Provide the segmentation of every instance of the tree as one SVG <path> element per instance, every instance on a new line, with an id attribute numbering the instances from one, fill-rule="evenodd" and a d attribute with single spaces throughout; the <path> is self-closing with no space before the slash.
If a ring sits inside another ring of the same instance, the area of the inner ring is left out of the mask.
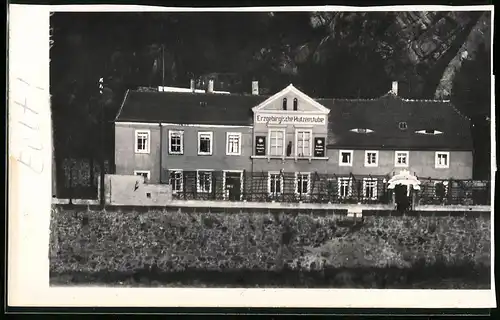
<path id="1" fill-rule="evenodd" d="M 454 78 L 451 96 L 451 101 L 464 116 L 468 117 L 471 121 L 471 130 L 473 138 L 474 148 L 475 177 L 483 179 L 489 179 L 490 175 L 490 157 L 491 151 L 490 146 L 491 104 L 491 56 L 485 44 L 483 44 L 479 46 L 474 58 L 463 62 L 460 70 Z"/>

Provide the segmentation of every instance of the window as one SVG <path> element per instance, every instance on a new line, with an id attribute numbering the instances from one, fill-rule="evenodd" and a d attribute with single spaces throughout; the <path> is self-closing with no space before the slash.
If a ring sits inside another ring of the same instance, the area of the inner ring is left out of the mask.
<path id="1" fill-rule="evenodd" d="M 293 103 L 293 110 L 296 111 L 298 110 L 298 102 L 297 98 L 294 98 Z"/>
<path id="2" fill-rule="evenodd" d="M 369 199 L 373 200 L 377 198 L 377 179 L 371 178 L 364 178 L 363 181 L 363 196 L 365 199 Z"/>
<path id="3" fill-rule="evenodd" d="M 407 151 L 396 151 L 395 154 L 395 167 L 408 167 L 409 163 L 409 152 Z"/>
<path id="4" fill-rule="evenodd" d="M 287 98 L 283 98 L 282 103 L 282 108 L 283 110 L 287 110 Z"/>
<path id="5" fill-rule="evenodd" d="M 210 193 L 212 190 L 212 171 L 207 171 L 199 170 L 201 171 L 197 171 L 197 191 L 199 192 L 206 193 Z"/>
<path id="6" fill-rule="evenodd" d="M 374 167 L 378 166 L 378 151 L 365 151 L 365 167 Z"/>
<path id="7" fill-rule="evenodd" d="M 270 145 L 269 143 L 270 150 L 269 154 L 272 156 L 284 156 L 284 143 L 285 131 L 282 129 L 278 130 L 274 129 L 269 131 L 270 141 Z"/>
<path id="8" fill-rule="evenodd" d="M 367 128 L 355 128 L 350 130 L 351 132 L 360 133 L 371 133 L 375 131 Z"/>
<path id="9" fill-rule="evenodd" d="M 310 130 L 297 130 L 296 133 L 296 140 L 297 138 L 296 145 L 296 156 L 303 157 L 307 157 L 311 156 L 312 152 L 312 145 L 311 147 L 312 139 L 312 131 Z"/>
<path id="10" fill-rule="evenodd" d="M 310 189 L 310 174 L 308 173 L 296 173 L 295 179 L 296 185 L 296 186 L 295 190 L 297 194 L 309 194 Z"/>
<path id="11" fill-rule="evenodd" d="M 198 132 L 198 154 L 201 155 L 211 155 L 212 153 L 213 139 L 213 132 Z"/>
<path id="12" fill-rule="evenodd" d="M 183 171 L 181 170 L 169 170 L 169 182 L 172 187 L 172 191 L 177 192 L 181 192 L 183 189 Z"/>
<path id="13" fill-rule="evenodd" d="M 135 133 L 135 152 L 138 153 L 149 153 L 150 151 L 150 130 L 136 130 Z"/>
<path id="14" fill-rule="evenodd" d="M 339 165 L 342 166 L 352 166 L 353 151 L 351 150 L 340 150 L 339 155 Z"/>
<path id="15" fill-rule="evenodd" d="M 268 181 L 268 191 L 270 195 L 274 195 L 275 196 L 281 194 L 282 191 L 283 179 L 282 175 L 278 172 L 269 172 Z"/>
<path id="16" fill-rule="evenodd" d="M 435 167 L 438 168 L 449 168 L 449 152 L 436 152 L 435 157 Z"/>
<path id="17" fill-rule="evenodd" d="M 339 178 L 338 181 L 338 192 L 339 198 L 346 198 L 351 196 L 351 192 L 352 182 L 351 178 L 347 177 L 343 177 L 345 178 Z"/>
<path id="18" fill-rule="evenodd" d="M 169 149 L 169 153 L 172 154 L 182 154 L 183 152 L 183 131 L 175 131 L 171 130 L 170 132 L 169 130 L 169 144 L 170 142 Z"/>
<path id="19" fill-rule="evenodd" d="M 418 134 L 431 135 L 438 135 L 444 133 L 441 131 L 431 129 L 427 129 L 425 130 L 419 130 L 414 132 Z"/>
<path id="20" fill-rule="evenodd" d="M 241 155 L 241 133 L 237 132 L 228 132 L 226 138 L 226 154 L 229 155 Z"/>
<path id="21" fill-rule="evenodd" d="M 135 170 L 134 173 L 134 175 L 138 176 L 142 176 L 145 180 L 146 181 L 148 181 L 150 178 L 150 171 L 142 170 Z"/>
<path id="22" fill-rule="evenodd" d="M 407 128 L 407 123 L 405 122 L 399 122 L 398 126 L 400 130 L 406 130 Z"/>

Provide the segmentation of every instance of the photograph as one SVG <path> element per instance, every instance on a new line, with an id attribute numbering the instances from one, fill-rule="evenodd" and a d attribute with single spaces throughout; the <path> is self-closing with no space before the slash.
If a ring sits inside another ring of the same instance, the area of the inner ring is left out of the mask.
<path id="1" fill-rule="evenodd" d="M 369 10 L 359 11 L 305 11 L 295 10 L 182 12 L 110 11 L 51 12 L 50 19 L 50 106 L 52 122 L 52 191 L 48 258 L 51 287 L 184 288 L 422 289 L 492 289 L 492 139 L 492 10 L 409 11 Z"/>

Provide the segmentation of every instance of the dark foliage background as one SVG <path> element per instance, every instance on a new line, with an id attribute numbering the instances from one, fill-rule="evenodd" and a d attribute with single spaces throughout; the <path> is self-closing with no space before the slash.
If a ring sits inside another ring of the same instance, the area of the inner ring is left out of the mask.
<path id="1" fill-rule="evenodd" d="M 100 167 L 99 161 L 103 155 L 113 169 L 113 121 L 127 89 L 167 85 L 187 87 L 190 79 L 198 79 L 209 73 L 228 73 L 237 79 L 230 91 L 238 93 L 249 92 L 251 79 L 259 80 L 262 91 L 271 94 L 291 82 L 308 94 L 316 97 L 371 98 L 386 94 L 393 80 L 400 81 L 400 95 L 409 98 L 451 98 L 459 110 L 472 119 L 472 128 L 476 142 L 476 178 L 489 178 L 490 97 L 491 17 L 489 12 L 260 12 L 248 13 L 54 13 L 51 19 L 53 45 L 51 51 L 51 84 L 55 168 L 63 168 L 70 159 L 84 159 L 88 168 Z M 67 172 L 72 172 L 72 166 L 63 170 L 56 170 L 58 186 L 68 185 Z M 101 77 L 105 79 L 103 94 L 99 93 L 98 81 Z M 90 182 L 95 181 L 95 170 L 89 170 Z M 107 124 L 102 132 L 100 127 L 102 121 Z"/>

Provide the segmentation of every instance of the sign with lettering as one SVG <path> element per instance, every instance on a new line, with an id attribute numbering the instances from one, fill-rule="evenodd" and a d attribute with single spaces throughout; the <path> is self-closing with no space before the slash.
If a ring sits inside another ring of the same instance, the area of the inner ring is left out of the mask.
<path id="1" fill-rule="evenodd" d="M 281 124 L 286 125 L 290 124 L 299 125 L 305 124 L 316 125 L 325 125 L 327 122 L 326 115 L 297 115 L 275 114 L 256 114 L 256 123 Z"/>
<path id="2" fill-rule="evenodd" d="M 317 157 L 325 157 L 325 138 L 323 137 L 317 137 L 315 138 L 314 139 L 314 156 Z"/>
<path id="3" fill-rule="evenodd" d="M 259 156 L 263 156 L 266 155 L 266 137 L 264 136 L 256 136 L 255 153 L 255 155 Z"/>

